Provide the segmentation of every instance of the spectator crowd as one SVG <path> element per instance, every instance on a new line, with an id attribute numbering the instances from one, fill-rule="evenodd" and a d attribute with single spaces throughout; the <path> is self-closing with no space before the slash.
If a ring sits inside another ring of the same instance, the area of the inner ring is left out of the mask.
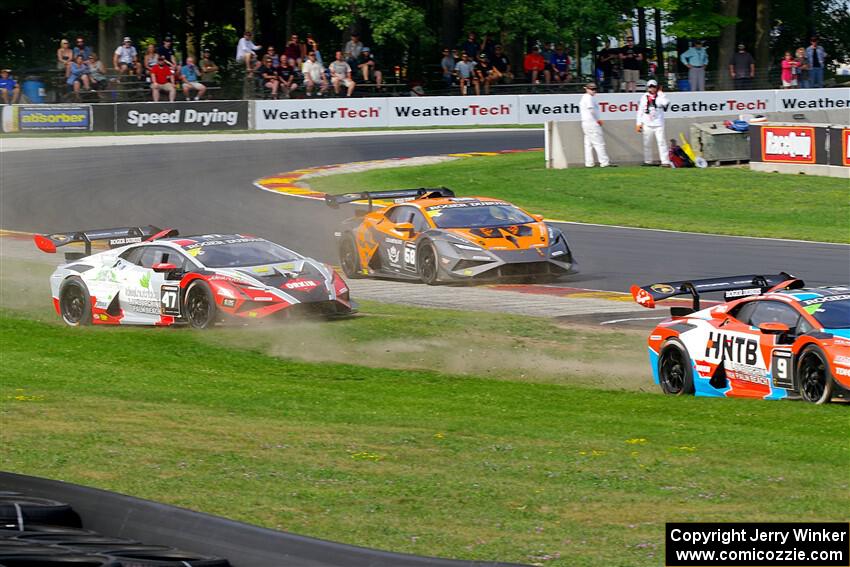
<path id="1" fill-rule="evenodd" d="M 364 45 L 359 34 L 353 33 L 340 49 L 323 54 L 315 37 L 308 32 L 303 40 L 293 33 L 281 49 L 273 45 L 265 47 L 254 42 L 253 34 L 247 30 L 237 43 L 234 62 L 252 91 L 242 91 L 245 95 L 275 99 L 292 97 L 353 96 L 358 86 L 379 94 L 386 88 L 385 73 L 371 48 Z M 137 47 L 128 36 L 112 52 L 111 60 L 101 61 L 82 35 L 72 41 L 62 39 L 56 51 L 56 68 L 61 75 L 65 92 L 62 100 L 80 100 L 83 93 L 101 93 L 134 84 L 139 92 L 150 92 L 150 99 L 175 101 L 181 94 L 184 100 L 200 100 L 207 97 L 212 83 L 219 79 L 220 68 L 206 48 L 197 62 L 194 57 L 178 58 L 171 36 L 166 36 L 159 42 Z M 564 43 L 538 42 L 532 43 L 519 64 L 513 63 L 505 48 L 490 35 L 469 32 L 458 47 L 443 47 L 439 67 L 444 88 L 462 94 L 490 94 L 495 86 L 513 84 L 533 90 L 537 85 L 574 86 L 578 90 L 588 77 L 578 76 Z M 601 92 L 634 92 L 649 79 L 658 79 L 651 51 L 628 35 L 618 47 L 612 47 L 610 40 L 596 53 L 593 77 Z M 778 64 L 782 89 L 823 87 L 827 54 L 817 37 L 812 37 L 808 46 L 786 52 Z M 697 39 L 671 63 L 687 68 L 687 81 L 678 81 L 678 90 L 706 90 L 706 71 L 711 62 L 704 41 Z M 741 42 L 728 61 L 729 80 L 736 90 L 753 89 L 758 70 L 754 59 Z M 19 102 L 22 88 L 9 68 L 0 71 L 0 96 L 5 104 Z M 395 87 L 405 77 L 398 67 L 394 67 Z M 421 86 L 414 86 L 409 95 L 420 96 L 425 93 Z"/>

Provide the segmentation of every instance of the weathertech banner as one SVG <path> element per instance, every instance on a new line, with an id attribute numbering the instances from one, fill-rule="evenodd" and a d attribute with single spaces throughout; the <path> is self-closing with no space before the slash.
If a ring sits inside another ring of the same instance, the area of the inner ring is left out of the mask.
<path id="1" fill-rule="evenodd" d="M 387 98 L 369 98 L 349 99 L 338 98 L 334 99 L 268 100 L 259 100 L 255 102 L 255 128 L 259 130 L 279 130 L 313 128 L 335 128 L 339 129 L 352 128 L 389 126 L 387 118 Z"/>
<path id="2" fill-rule="evenodd" d="M 87 105 L 36 105 L 34 106 L 23 106 L 17 107 L 19 125 L 20 131 L 31 130 L 90 130 L 92 125 L 91 114 L 91 107 Z"/>
<path id="3" fill-rule="evenodd" d="M 759 161 L 779 163 L 813 164 L 817 162 L 817 147 L 815 133 L 815 127 L 797 126 L 762 126 L 761 131 L 761 157 Z"/>
<path id="4" fill-rule="evenodd" d="M 664 115 L 670 118 L 738 114 L 761 114 L 774 111 L 774 91 L 756 91 L 682 92 L 666 92 L 670 105 Z M 549 121 L 580 121 L 579 103 L 582 95 L 572 94 L 568 95 L 520 95 L 520 123 L 531 124 Z M 601 120 L 635 120 L 642 93 L 613 93 L 596 95 Z"/>
<path id="5" fill-rule="evenodd" d="M 519 123 L 518 96 L 494 95 L 492 96 L 468 96 L 392 98 L 388 100 L 389 126 L 465 125 L 492 124 L 514 124 Z"/>
<path id="6" fill-rule="evenodd" d="M 116 131 L 121 132 L 153 131 L 232 130 L 243 130 L 248 128 L 248 101 L 198 101 L 168 103 L 158 102 L 117 104 Z"/>
<path id="7" fill-rule="evenodd" d="M 715 566 L 742 567 L 847 567 L 850 563 L 850 523 L 768 523 L 666 523 L 665 567 L 711 567 Z"/>

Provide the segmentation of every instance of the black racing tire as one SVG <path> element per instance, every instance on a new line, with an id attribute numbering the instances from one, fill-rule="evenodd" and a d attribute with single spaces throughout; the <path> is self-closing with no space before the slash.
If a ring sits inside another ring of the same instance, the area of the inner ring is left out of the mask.
<path id="1" fill-rule="evenodd" d="M 817 346 L 809 346 L 803 350 L 798 359 L 797 366 L 797 373 L 798 391 L 802 399 L 807 402 L 817 404 L 825 404 L 831 400 L 834 387 L 827 360 L 823 352 Z"/>
<path id="2" fill-rule="evenodd" d="M 90 294 L 86 286 L 80 278 L 76 277 L 70 277 L 63 282 L 60 288 L 59 295 L 59 308 L 60 314 L 65 324 L 73 327 L 90 325 L 92 322 L 92 311 Z"/>
<path id="3" fill-rule="evenodd" d="M 416 259 L 417 265 L 417 270 L 420 280 L 424 283 L 430 285 L 437 285 L 439 276 L 439 258 L 434 246 L 431 242 L 426 240 L 418 246 Z"/>
<path id="4" fill-rule="evenodd" d="M 339 250 L 340 262 L 344 275 L 348 278 L 354 279 L 362 277 L 362 270 L 358 250 L 354 237 L 350 233 L 343 236 L 339 246 Z"/>
<path id="5" fill-rule="evenodd" d="M 49 524 L 55 526 L 65 526 L 71 528 L 82 528 L 80 517 L 72 510 L 71 506 L 65 503 L 50 499 L 25 496 L 7 496 L 0 498 L 0 524 L 10 524 L 17 527 L 20 520 L 23 524 L 25 530 L 29 524 Z"/>
<path id="6" fill-rule="evenodd" d="M 215 323 L 217 319 L 217 308 L 213 294 L 208 284 L 201 280 L 195 280 L 188 287 L 184 296 L 184 311 L 187 322 L 190 326 L 196 329 L 204 329 L 211 328 Z"/>
<path id="7" fill-rule="evenodd" d="M 690 358 L 684 346 L 679 341 L 671 340 L 664 345 L 658 360 L 658 371 L 660 386 L 665 394 L 677 396 L 692 395 L 695 391 L 692 366 Z"/>

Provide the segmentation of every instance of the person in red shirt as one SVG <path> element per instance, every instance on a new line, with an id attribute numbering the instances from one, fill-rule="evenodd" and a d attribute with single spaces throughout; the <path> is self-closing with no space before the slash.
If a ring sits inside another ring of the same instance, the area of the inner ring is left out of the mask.
<path id="1" fill-rule="evenodd" d="M 546 84 L 550 83 L 551 74 L 546 68 L 546 62 L 543 57 L 539 52 L 539 48 L 535 45 L 525 57 L 523 62 L 524 70 L 529 81 L 534 84 L 539 84 L 539 77 L 542 73 Z"/>
<path id="2" fill-rule="evenodd" d="M 168 92 L 170 102 L 174 102 L 176 97 L 176 90 L 174 82 L 174 73 L 172 67 L 168 65 L 164 56 L 159 54 L 156 66 L 152 66 L 150 70 L 150 76 L 153 101 L 158 102 L 160 97 L 160 90 L 164 90 Z"/>

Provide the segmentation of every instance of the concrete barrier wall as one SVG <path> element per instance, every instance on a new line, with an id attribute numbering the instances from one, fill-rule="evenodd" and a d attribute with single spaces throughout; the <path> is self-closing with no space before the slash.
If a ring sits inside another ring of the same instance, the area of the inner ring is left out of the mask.
<path id="1" fill-rule="evenodd" d="M 635 164 L 643 162 L 642 135 L 635 131 L 635 121 L 633 117 L 627 120 L 614 120 L 604 121 L 603 129 L 608 152 L 612 162 L 619 164 Z M 579 122 L 555 122 L 547 125 L 547 146 L 551 146 L 551 155 L 547 148 L 547 160 L 564 160 L 568 166 L 583 166 L 584 160 L 583 133 Z M 786 112 L 774 112 L 766 113 L 768 120 L 799 123 L 847 123 L 848 111 L 842 110 L 807 110 L 790 113 Z M 723 115 L 697 118 L 667 118 L 666 123 L 666 139 L 679 139 L 680 132 L 684 134 L 690 140 L 690 128 L 692 124 L 700 122 L 734 120 L 739 118 L 738 114 Z"/>

